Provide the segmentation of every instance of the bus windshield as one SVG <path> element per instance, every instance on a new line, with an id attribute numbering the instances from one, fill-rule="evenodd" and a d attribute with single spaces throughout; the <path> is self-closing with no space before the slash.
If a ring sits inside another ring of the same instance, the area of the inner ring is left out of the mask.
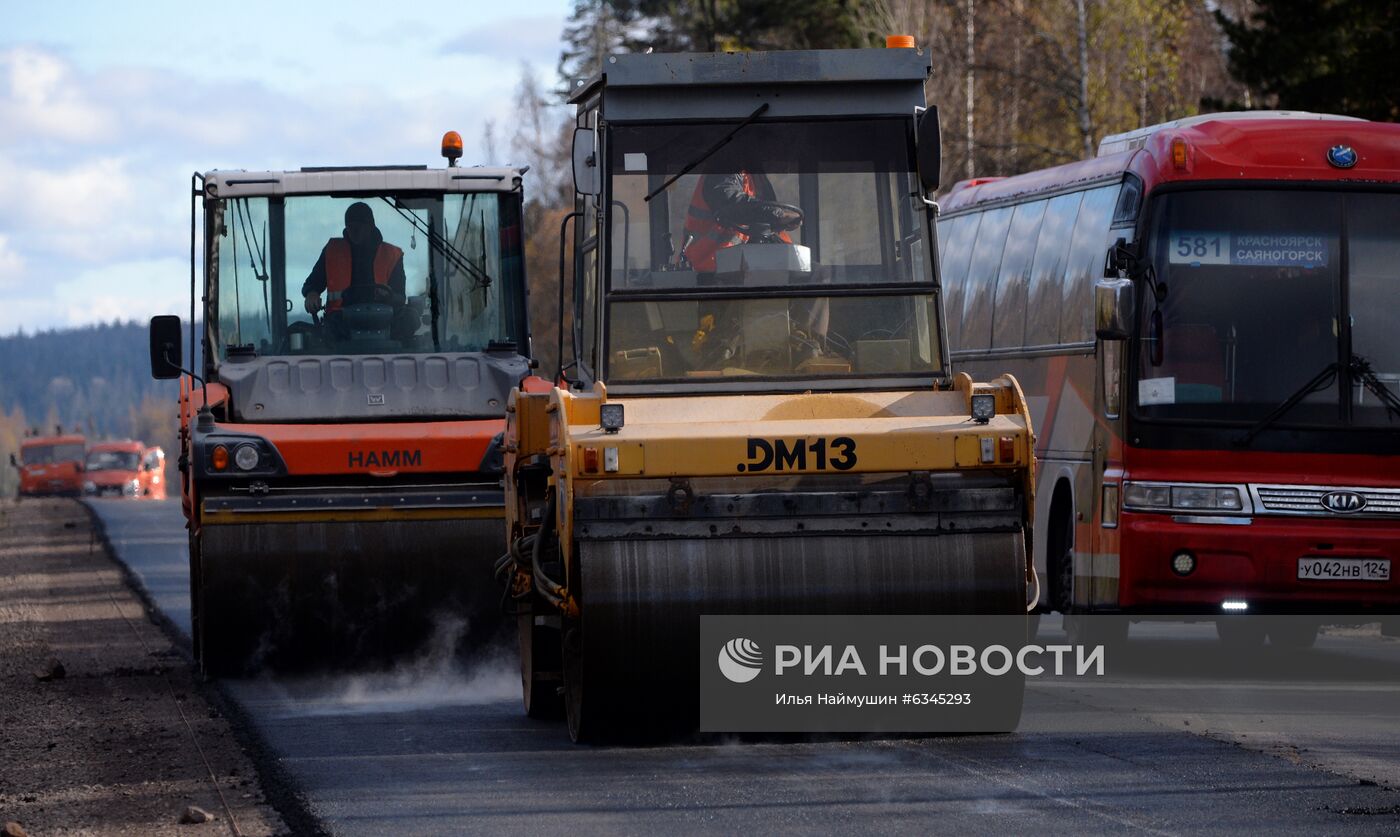
<path id="1" fill-rule="evenodd" d="M 237 198 L 215 204 L 210 294 L 217 300 L 215 347 L 221 360 L 232 350 L 265 355 L 420 353 L 483 351 L 493 344 L 524 347 L 523 274 L 519 195 L 511 193 L 415 194 L 354 197 L 321 195 Z"/>
<path id="2" fill-rule="evenodd" d="M 1328 425 L 1343 421 L 1365 425 L 1400 426 L 1400 415 L 1383 403 L 1372 386 L 1400 394 L 1400 308 L 1393 303 L 1400 290 L 1400 195 L 1379 193 L 1351 194 L 1316 191 L 1213 190 L 1167 194 L 1158 200 L 1149 248 L 1158 283 L 1166 289 L 1162 302 L 1154 308 L 1149 294 L 1143 307 L 1135 397 L 1144 417 L 1253 422 L 1265 417 L 1296 394 L 1302 399 L 1277 420 L 1278 425 Z M 1354 359 L 1372 370 L 1371 383 L 1351 379 L 1350 392 L 1341 392 Z"/>
<path id="3" fill-rule="evenodd" d="M 930 377 L 941 370 L 928 215 L 911 197 L 920 191 L 912 160 L 912 127 L 909 119 L 634 125 L 612 125 L 609 135 L 610 184 L 606 367 L 610 381 L 897 376 Z"/>

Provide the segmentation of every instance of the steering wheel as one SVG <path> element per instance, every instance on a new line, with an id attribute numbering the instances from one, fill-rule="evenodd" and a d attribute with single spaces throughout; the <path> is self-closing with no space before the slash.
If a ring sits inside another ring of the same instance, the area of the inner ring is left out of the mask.
<path id="1" fill-rule="evenodd" d="M 723 207 L 715 213 L 715 218 L 720 224 L 752 238 L 760 240 L 774 236 L 778 233 L 794 230 L 804 222 L 804 211 L 796 205 L 772 201 L 751 201 L 736 205 Z M 754 221 L 752 216 L 761 210 L 769 216 L 761 221 Z"/>

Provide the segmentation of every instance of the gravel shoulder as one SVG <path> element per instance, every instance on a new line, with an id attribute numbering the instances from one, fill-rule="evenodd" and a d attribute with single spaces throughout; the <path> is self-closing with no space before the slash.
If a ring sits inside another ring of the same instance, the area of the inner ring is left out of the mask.
<path id="1" fill-rule="evenodd" d="M 289 833 L 266 800 L 251 759 L 238 744 L 228 719 L 205 699 L 186 659 L 155 624 L 102 545 L 83 506 L 70 500 L 0 500 L 0 823 L 18 821 L 29 834 L 258 835 Z M 181 824 L 188 807 L 196 806 L 215 818 L 203 824 Z"/>

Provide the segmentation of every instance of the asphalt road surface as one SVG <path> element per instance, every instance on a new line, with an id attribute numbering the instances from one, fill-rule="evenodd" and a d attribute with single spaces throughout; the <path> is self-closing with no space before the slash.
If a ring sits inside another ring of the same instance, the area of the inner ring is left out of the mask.
<path id="1" fill-rule="evenodd" d="M 1209 625 L 1136 625 L 1124 664 L 1098 681 L 1036 680 L 1029 687 L 1021 729 L 1011 735 L 823 740 L 724 738 L 649 747 L 581 747 L 570 744 L 562 724 L 531 721 L 520 711 L 516 669 L 508 651 L 463 668 L 449 654 L 430 651 L 395 672 L 311 680 L 262 679 L 224 682 L 327 831 L 339 834 L 762 832 L 787 831 L 1013 833 L 1153 832 L 1400 833 L 1400 643 L 1363 630 L 1329 634 L 1302 657 L 1262 653 L 1245 662 L 1221 649 Z M 178 502 L 93 501 L 113 548 L 176 628 L 188 632 L 186 545 Z M 1057 636 L 1057 622 L 1047 618 L 1041 636 Z M 1156 662 L 1135 669 L 1139 654 Z"/>

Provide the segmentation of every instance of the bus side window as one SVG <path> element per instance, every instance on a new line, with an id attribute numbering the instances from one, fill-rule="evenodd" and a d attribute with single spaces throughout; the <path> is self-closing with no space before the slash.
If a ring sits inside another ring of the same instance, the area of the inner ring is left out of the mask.
<path id="1" fill-rule="evenodd" d="M 1017 206 L 1011 224 L 996 286 L 991 344 L 993 348 L 1020 348 L 1023 344 L 1026 313 L 1027 288 L 1039 231 L 1046 211 L 1047 201 L 1042 200 Z"/>
<path id="2" fill-rule="evenodd" d="M 1072 234 L 1084 193 L 1076 192 L 1055 197 L 1049 201 L 1041 226 L 1030 275 L 1024 344 L 1028 346 L 1047 346 L 1059 343 L 1059 326 L 1063 281 Z"/>
<path id="3" fill-rule="evenodd" d="M 985 214 L 974 246 L 964 294 L 963 320 L 960 347 L 965 350 L 986 350 L 990 345 L 993 293 L 1013 213 L 1012 206 L 988 210 Z"/>
<path id="4" fill-rule="evenodd" d="M 964 284 L 972 255 L 973 247 L 982 213 L 969 213 L 941 222 L 938 226 L 942 262 L 940 273 L 942 285 L 948 343 L 951 350 L 959 350 L 961 315 Z"/>
<path id="5" fill-rule="evenodd" d="M 1128 174 L 1125 178 L 1115 206 L 1112 221 L 1113 227 L 1124 225 L 1131 227 L 1135 224 L 1141 204 L 1142 192 L 1142 181 L 1134 175 Z"/>
<path id="6" fill-rule="evenodd" d="M 1108 233 L 1114 207 L 1120 187 L 1116 184 L 1091 190 L 1086 193 L 1079 212 L 1070 249 L 1062 300 L 1059 330 L 1061 343 L 1084 343 L 1094 340 L 1093 311 L 1093 286 L 1097 278 L 1101 277 L 1104 255 L 1109 244 Z"/>

